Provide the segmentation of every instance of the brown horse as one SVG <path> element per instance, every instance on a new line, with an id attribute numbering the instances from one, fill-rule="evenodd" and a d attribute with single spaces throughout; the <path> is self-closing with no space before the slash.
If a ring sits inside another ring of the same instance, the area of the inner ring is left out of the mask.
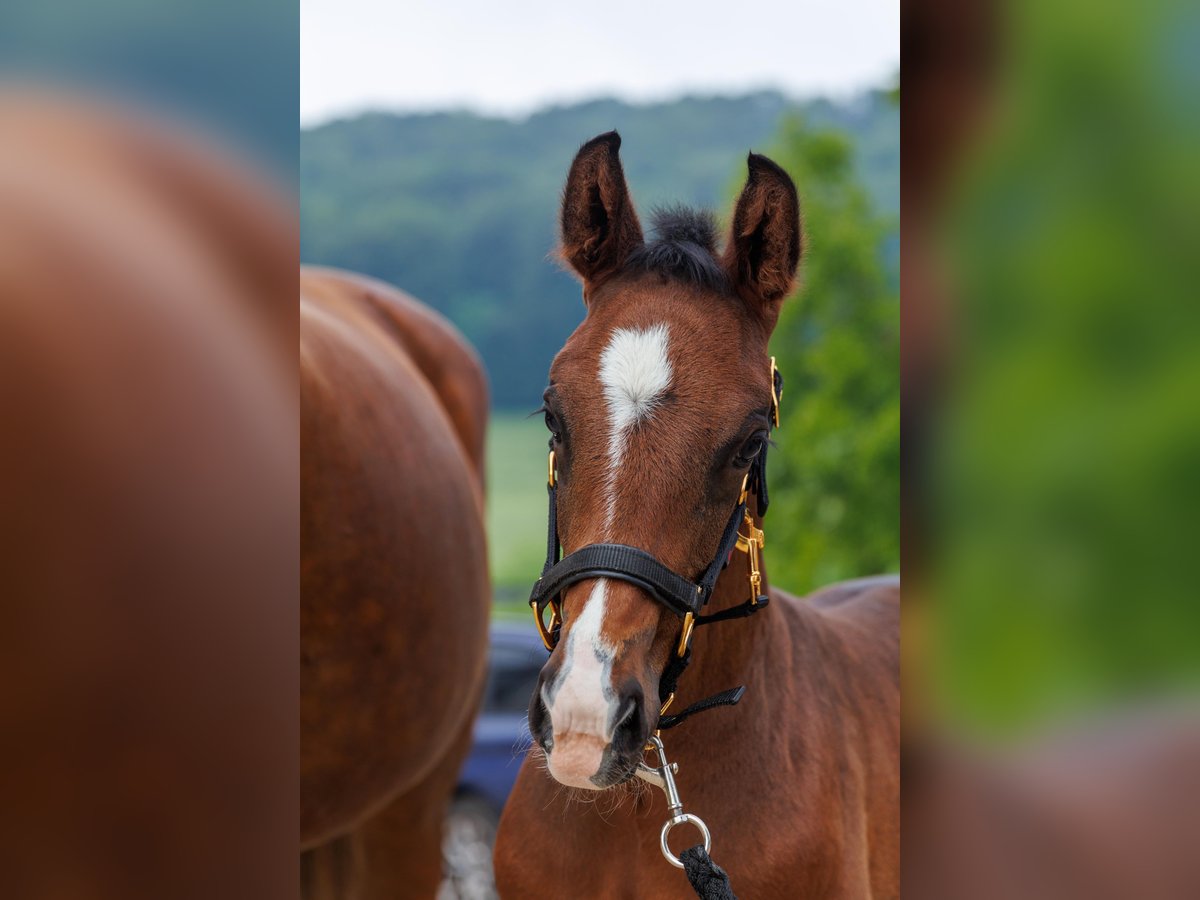
<path id="1" fill-rule="evenodd" d="M 483 446 L 488 394 L 478 357 L 448 323 L 394 288 L 362 277 L 329 270 L 304 270 L 301 277 L 301 802 L 302 886 L 306 897 L 433 897 L 440 879 L 442 823 L 470 737 L 485 672 L 489 589 L 482 515 Z"/>
<path id="2" fill-rule="evenodd" d="M 899 580 L 869 579 L 828 587 L 801 601 L 764 584 L 770 607 L 745 618 L 692 629 L 626 577 L 589 577 L 563 590 L 561 631 L 531 703 L 530 727 L 539 756 L 527 758 L 501 821 L 494 862 L 503 897 L 680 897 L 690 892 L 684 876 L 661 858 L 658 836 L 669 811 L 658 791 L 632 780 L 660 723 L 660 682 L 673 659 L 689 650 L 694 661 L 680 679 L 672 712 L 742 682 L 749 690 L 738 706 L 709 711 L 662 737 L 686 810 L 699 815 L 712 831 L 713 855 L 742 897 L 896 897 L 899 877 Z M 798 197 L 790 178 L 770 160 L 753 153 L 726 249 L 719 253 L 713 218 L 681 209 L 657 216 L 657 240 L 644 241 L 618 158 L 619 137 L 614 132 L 586 143 L 571 166 L 561 212 L 563 256 L 582 278 L 587 315 L 553 362 L 544 403 L 557 475 L 557 526 L 565 550 L 615 542 L 645 551 L 677 574 L 719 567 L 724 530 L 766 448 L 775 394 L 767 346 L 783 300 L 792 289 L 801 246 Z M 734 608 L 751 596 L 752 554 L 735 552 L 716 582 L 706 613 Z M 762 526 L 763 489 L 750 496 L 748 539 Z M 680 825 L 675 848 L 699 842 L 689 825 Z"/>

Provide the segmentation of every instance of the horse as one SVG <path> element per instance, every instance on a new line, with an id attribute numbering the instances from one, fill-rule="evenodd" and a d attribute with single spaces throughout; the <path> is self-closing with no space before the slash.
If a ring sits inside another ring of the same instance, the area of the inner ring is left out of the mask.
<path id="1" fill-rule="evenodd" d="M 303 896 L 372 898 L 433 897 L 440 881 L 442 824 L 470 739 L 484 681 L 490 595 L 483 520 L 484 448 L 488 390 L 479 357 L 447 321 L 391 286 L 352 273 L 306 267 L 300 281 L 301 479 L 301 695 L 300 810 Z"/>
<path id="2" fill-rule="evenodd" d="M 792 292 L 803 245 L 798 196 L 790 177 L 769 158 L 752 153 L 724 251 L 712 215 L 678 207 L 656 213 L 652 240 L 645 239 L 619 161 L 620 138 L 614 131 L 584 143 L 570 167 L 561 205 L 561 255 L 582 281 L 586 316 L 552 362 L 543 408 L 550 435 L 550 534 L 547 565 L 530 601 L 550 653 L 529 706 L 530 748 L 500 822 L 493 864 L 501 897 L 675 898 L 689 890 L 684 874 L 662 859 L 719 877 L 714 858 L 743 897 L 895 898 L 899 891 L 899 579 L 879 576 L 834 584 L 799 600 L 767 583 L 762 514 L 766 508 L 765 456 L 781 390 L 767 347 L 784 299 Z M 669 845 L 694 826 L 682 860 Z"/>

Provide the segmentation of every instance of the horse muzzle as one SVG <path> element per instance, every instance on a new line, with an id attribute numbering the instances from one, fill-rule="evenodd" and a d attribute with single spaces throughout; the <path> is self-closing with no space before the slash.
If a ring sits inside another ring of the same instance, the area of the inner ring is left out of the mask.
<path id="1" fill-rule="evenodd" d="M 633 680 L 617 695 L 603 715 L 580 716 L 579 711 L 565 706 L 559 706 L 559 724 L 556 729 L 553 700 L 548 709 L 541 687 L 535 692 L 530 705 L 529 728 L 534 741 L 544 750 L 550 775 L 566 786 L 590 790 L 602 790 L 627 781 L 634 775 L 654 725 L 646 705 L 642 687 Z M 601 723 L 612 723 L 608 728 L 598 727 Z"/>

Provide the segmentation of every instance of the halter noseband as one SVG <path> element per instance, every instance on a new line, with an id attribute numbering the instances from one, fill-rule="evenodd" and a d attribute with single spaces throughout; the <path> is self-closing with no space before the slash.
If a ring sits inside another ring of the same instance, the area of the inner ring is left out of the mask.
<path id="1" fill-rule="evenodd" d="M 751 492 L 756 496 L 759 517 L 766 514 L 768 499 L 765 469 L 768 443 L 764 443 L 742 483 L 739 499 L 724 529 L 715 556 L 695 581 L 676 573 L 646 551 L 626 544 L 608 543 L 590 544 L 560 559 L 561 548 L 557 525 L 557 481 L 555 452 L 551 449 L 548 459 L 548 488 L 549 501 L 547 557 L 540 577 L 534 585 L 529 600 L 540 636 L 549 652 L 558 644 L 562 624 L 561 605 L 563 592 L 576 582 L 599 577 L 618 579 L 635 585 L 684 621 L 678 644 L 660 679 L 660 700 L 663 713 L 672 700 L 679 677 L 690 661 L 693 627 L 748 616 L 769 604 L 768 597 L 761 593 L 759 557 L 765 538 L 746 509 Z M 750 599 L 738 606 L 707 616 L 702 614 L 722 570 L 727 565 L 735 548 L 748 553 L 750 568 Z M 677 715 L 662 717 L 659 728 L 670 728 L 694 713 L 717 706 L 737 704 L 745 688 L 739 687 L 698 702 Z M 772 398 L 770 427 L 778 427 L 783 378 L 771 357 Z M 549 625 L 542 619 L 547 605 L 552 610 Z M 738 530 L 745 524 L 745 535 Z"/>

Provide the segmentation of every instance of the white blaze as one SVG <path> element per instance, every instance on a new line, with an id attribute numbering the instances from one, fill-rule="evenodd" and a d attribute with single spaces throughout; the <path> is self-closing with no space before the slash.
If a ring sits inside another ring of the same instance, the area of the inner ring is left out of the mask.
<path id="1" fill-rule="evenodd" d="M 608 721 L 608 701 L 604 693 L 604 682 L 607 677 L 606 664 L 612 659 L 612 649 L 600 637 L 606 594 L 606 580 L 598 579 L 582 612 L 572 628 L 568 656 L 562 678 L 553 699 L 553 726 L 556 740 L 561 736 L 575 731 L 611 740 L 611 730 Z"/>
<path id="2" fill-rule="evenodd" d="M 598 769 L 603 749 L 612 739 L 616 698 L 608 682 L 614 650 L 600 635 L 605 613 L 606 579 L 598 579 L 579 618 L 572 625 L 564 664 L 556 691 L 543 687 L 543 700 L 551 714 L 555 746 L 549 760 L 550 770 L 559 781 L 588 788 L 587 778 Z M 649 418 L 669 387 L 672 373 L 668 357 L 668 329 L 664 323 L 644 329 L 616 329 L 600 358 L 599 379 L 608 411 L 607 470 L 604 477 L 605 524 L 601 540 L 609 540 L 616 509 L 616 485 L 630 430 Z"/>
<path id="3" fill-rule="evenodd" d="M 609 464 L 605 479 L 606 535 L 612 525 L 615 513 L 617 478 L 629 432 L 634 426 L 650 417 L 660 399 L 669 387 L 672 373 L 668 357 L 668 329 L 664 323 L 643 330 L 621 329 L 614 331 L 601 357 L 599 376 L 609 413 L 608 457 Z"/>

